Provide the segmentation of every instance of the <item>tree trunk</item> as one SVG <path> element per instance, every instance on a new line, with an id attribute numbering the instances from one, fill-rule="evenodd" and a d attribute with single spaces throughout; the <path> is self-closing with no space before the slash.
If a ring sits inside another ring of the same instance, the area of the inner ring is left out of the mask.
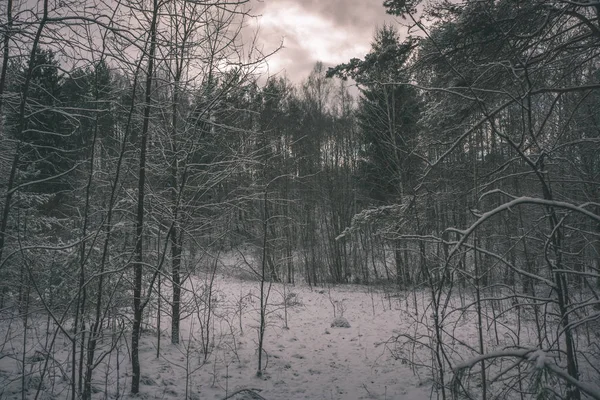
<path id="1" fill-rule="evenodd" d="M 153 7 L 153 14 L 150 29 L 150 48 L 148 56 L 148 64 L 145 89 L 145 98 L 143 124 L 141 135 L 140 161 L 139 166 L 138 193 L 136 227 L 135 261 L 133 265 L 134 271 L 133 310 L 132 343 L 131 353 L 132 359 L 132 377 L 131 394 L 138 394 L 141 375 L 139 357 L 139 341 L 140 337 L 143 308 L 141 300 L 142 292 L 143 262 L 143 235 L 146 165 L 148 135 L 151 106 L 151 94 L 154 70 L 154 59 L 156 48 L 156 32 L 158 17 L 159 5 L 158 0 L 154 0 Z"/>
<path id="2" fill-rule="evenodd" d="M 173 289 L 172 300 L 172 312 L 171 335 L 171 344 L 178 344 L 180 335 L 180 314 L 181 292 L 181 280 L 180 276 L 181 254 L 181 241 L 182 233 L 176 234 L 178 233 L 175 226 L 171 238 L 172 272 L 172 285 Z"/>

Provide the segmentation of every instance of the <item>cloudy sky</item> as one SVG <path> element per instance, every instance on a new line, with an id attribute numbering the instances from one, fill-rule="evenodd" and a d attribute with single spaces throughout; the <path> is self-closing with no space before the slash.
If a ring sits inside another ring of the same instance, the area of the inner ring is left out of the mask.
<path id="1" fill-rule="evenodd" d="M 253 0 L 252 13 L 258 16 L 253 23 L 259 31 L 259 40 L 264 46 L 264 52 L 270 51 L 283 41 L 283 48 L 269 60 L 269 71 L 271 75 L 285 73 L 293 82 L 299 82 L 307 77 L 316 62 L 321 61 L 330 66 L 345 62 L 354 57 L 363 57 L 369 50 L 371 41 L 376 27 L 395 20 L 386 13 L 381 0 Z"/>

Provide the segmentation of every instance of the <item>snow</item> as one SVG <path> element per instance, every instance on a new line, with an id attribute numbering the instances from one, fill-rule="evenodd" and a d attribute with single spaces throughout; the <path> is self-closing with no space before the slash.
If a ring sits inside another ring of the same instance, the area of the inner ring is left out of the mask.
<path id="1" fill-rule="evenodd" d="M 286 286 L 285 292 L 294 294 L 298 304 L 288 309 L 288 329 L 284 328 L 283 312 L 282 308 L 268 316 L 268 324 L 265 334 L 265 350 L 267 365 L 261 378 L 256 377 L 258 310 L 258 300 L 254 297 L 244 316 L 244 334 L 237 339 L 239 362 L 231 353 L 231 347 L 224 344 L 214 349 L 210 365 L 205 366 L 197 384 L 202 398 L 225 398 L 224 388 L 231 392 L 244 388 L 259 389 L 262 397 L 269 399 L 429 399 L 430 389 L 426 387 L 419 387 L 419 381 L 406 366 L 397 361 L 379 344 L 390 339 L 401 324 L 399 312 L 376 305 L 376 313 L 372 312 L 372 296 L 367 291 L 345 286 L 328 289 L 318 288 L 312 290 L 305 286 Z M 257 282 L 243 282 L 220 277 L 215 284 L 223 297 L 221 301 L 224 305 L 237 300 L 241 293 L 257 296 L 259 287 Z M 348 328 L 332 328 L 331 324 L 335 319 L 330 297 L 343 302 L 346 309 L 343 317 L 352 325 Z M 282 304 L 283 284 L 275 284 L 272 289 L 270 303 L 276 305 Z M 212 369 L 216 374 L 216 379 L 205 371 Z"/>
<path id="2" fill-rule="evenodd" d="M 202 350 L 202 314 L 191 314 L 181 323 L 182 343 L 173 346 L 168 335 L 170 327 L 166 313 L 161 314 L 161 342 L 160 357 L 156 358 L 156 330 L 148 325 L 141 339 L 140 356 L 142 371 L 141 399 L 183 399 L 186 395 L 191 399 L 223 399 L 237 391 L 242 391 L 232 398 L 252 398 L 251 391 L 266 399 L 399 399 L 414 400 L 429 399 L 431 391 L 427 378 L 423 383 L 402 361 L 395 359 L 385 346 L 380 346 L 401 331 L 404 323 L 398 303 L 385 298 L 384 294 L 371 291 L 368 287 L 344 286 L 312 289 L 304 285 L 275 284 L 271 287 L 264 345 L 266 366 L 260 378 L 256 376 L 259 310 L 259 283 L 217 275 L 212 295 L 214 303 L 214 325 L 210 331 L 211 344 L 206 359 Z M 94 372 L 94 399 L 128 398 L 131 369 L 128 357 L 130 332 L 126 332 L 115 351 L 104 359 Z M 16 318 L 10 326 L 2 321 L 0 328 L 3 337 L 10 337 L 0 357 L 0 398 L 21 399 L 19 371 L 22 341 L 18 334 L 22 327 Z M 69 394 L 70 364 L 62 361 L 62 373 L 58 367 L 49 369 L 50 373 L 45 379 L 43 394 L 50 398 L 66 398 Z M 28 355 L 43 347 L 46 339 L 45 321 L 40 318 L 30 332 Z M 34 398 L 44 356 L 38 360 L 30 359 L 27 368 L 31 371 L 28 398 Z M 52 356 L 52 360 L 68 360 L 71 344 L 59 334 Z M 330 327 L 335 318 L 345 318 L 351 326 L 347 328 Z M 294 301 L 288 301 L 288 330 L 285 326 L 284 297 Z M 203 278 L 194 278 L 192 282 L 196 291 L 202 286 Z M 109 349 L 111 339 L 108 331 L 101 348 Z M 335 311 L 344 313 L 334 317 L 334 305 L 340 305 Z M 155 321 L 151 311 L 148 321 Z M 240 331 L 239 310 L 242 314 Z"/>
<path id="3" fill-rule="evenodd" d="M 543 350 L 539 349 L 529 355 L 528 358 L 530 361 L 535 362 L 535 367 L 539 369 L 544 369 L 546 365 L 548 355 Z"/>
<path id="4" fill-rule="evenodd" d="M 258 377 L 258 336 L 260 316 L 260 284 L 249 271 L 240 271 L 240 259 L 221 259 L 216 276 L 207 271 L 197 271 L 186 283 L 182 302 L 181 344 L 171 345 L 168 302 L 162 301 L 159 352 L 156 301 L 149 303 L 144 319 L 144 328 L 140 343 L 142 377 L 139 398 L 148 399 L 352 399 L 380 399 L 425 400 L 436 395 L 432 393 L 438 348 L 432 338 L 434 317 L 430 290 L 399 291 L 393 286 L 338 285 L 329 287 L 310 287 L 306 285 L 266 284 L 267 304 L 262 373 Z M 532 310 L 520 308 L 520 338 L 515 337 L 517 311 L 510 297 L 498 292 L 484 306 L 484 354 L 479 353 L 479 339 L 473 293 L 462 291 L 448 293 L 447 312 L 439 311 L 436 316 L 443 329 L 443 348 L 448 359 L 447 382 L 452 378 L 452 369 L 470 392 L 478 393 L 480 362 L 484 360 L 491 382 L 522 372 L 525 382 L 536 377 L 536 371 L 547 370 L 564 381 L 571 379 L 554 349 L 537 349 Z M 28 389 L 26 398 L 36 398 L 36 389 L 41 386 L 40 399 L 70 398 L 72 344 L 41 308 L 30 313 L 25 355 L 23 351 L 23 323 L 16 311 L 3 310 L 0 316 L 0 399 L 20 399 L 23 383 Z M 94 359 L 99 361 L 93 376 L 93 400 L 130 398 L 131 368 L 129 358 L 131 333 L 128 329 L 119 335 L 121 325 L 130 328 L 128 307 L 110 310 L 119 317 L 107 322 Z M 594 398 L 600 392 L 582 367 L 582 382 L 574 382 Z M 163 281 L 162 295 L 169 299 L 169 284 Z M 517 372 L 517 360 L 528 360 Z M 557 339 L 549 329 L 549 343 Z M 71 323 L 67 320 L 62 326 L 69 331 Z M 21 379 L 24 359 L 25 380 Z"/>

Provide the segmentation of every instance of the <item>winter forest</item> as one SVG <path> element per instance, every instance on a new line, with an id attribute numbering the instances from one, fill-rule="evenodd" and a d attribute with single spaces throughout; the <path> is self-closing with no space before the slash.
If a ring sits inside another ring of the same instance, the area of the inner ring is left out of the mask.
<path id="1" fill-rule="evenodd" d="M 369 52 L 332 67 L 319 62 L 302 82 L 292 82 L 283 74 L 268 74 L 269 53 L 259 45 L 259 19 L 246 0 L 2 0 L 0 7 L 1 64 L 0 93 L 0 398 L 5 399 L 521 399 L 600 399 L 600 2 L 593 0 L 385 0 L 382 5 L 397 23 L 375 27 Z"/>

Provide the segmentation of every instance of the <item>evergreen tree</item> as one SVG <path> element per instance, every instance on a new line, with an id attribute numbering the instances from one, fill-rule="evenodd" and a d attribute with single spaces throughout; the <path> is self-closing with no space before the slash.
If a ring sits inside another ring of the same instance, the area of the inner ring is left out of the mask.
<path id="1" fill-rule="evenodd" d="M 413 155 L 417 144 L 417 122 L 419 118 L 419 100 L 417 91 L 409 84 L 410 76 L 407 71 L 406 65 L 414 46 L 412 39 L 402 43 L 397 30 L 389 25 L 385 25 L 377 31 L 371 46 L 371 52 L 366 55 L 364 60 L 354 59 L 347 64 L 342 64 L 328 71 L 328 76 L 340 75 L 343 79 L 350 77 L 356 81 L 361 91 L 357 115 L 363 142 L 361 149 L 363 160 L 362 166 L 364 182 L 370 198 L 384 204 L 396 201 L 404 195 L 411 194 L 419 172 L 419 160 Z"/>
<path id="2" fill-rule="evenodd" d="M 19 137 L 13 137 L 24 142 L 21 149 L 20 168 L 24 183 L 28 183 L 26 191 L 42 194 L 57 194 L 73 188 L 73 183 L 70 173 L 76 167 L 80 152 L 82 130 L 78 129 L 80 122 L 80 108 L 68 108 L 68 104 L 81 104 L 82 94 L 88 90 L 73 84 L 83 76 L 73 76 L 67 80 L 60 71 L 59 64 L 53 51 L 39 48 L 35 53 L 27 107 L 25 128 Z M 20 65 L 16 70 L 16 78 L 12 81 L 17 85 L 12 89 L 21 93 L 23 78 L 28 66 Z M 12 128 L 17 126 L 17 115 L 9 113 L 7 117 L 9 136 Z M 59 198 L 55 198 L 57 204 Z M 69 85 L 64 84 L 68 81 Z"/>

